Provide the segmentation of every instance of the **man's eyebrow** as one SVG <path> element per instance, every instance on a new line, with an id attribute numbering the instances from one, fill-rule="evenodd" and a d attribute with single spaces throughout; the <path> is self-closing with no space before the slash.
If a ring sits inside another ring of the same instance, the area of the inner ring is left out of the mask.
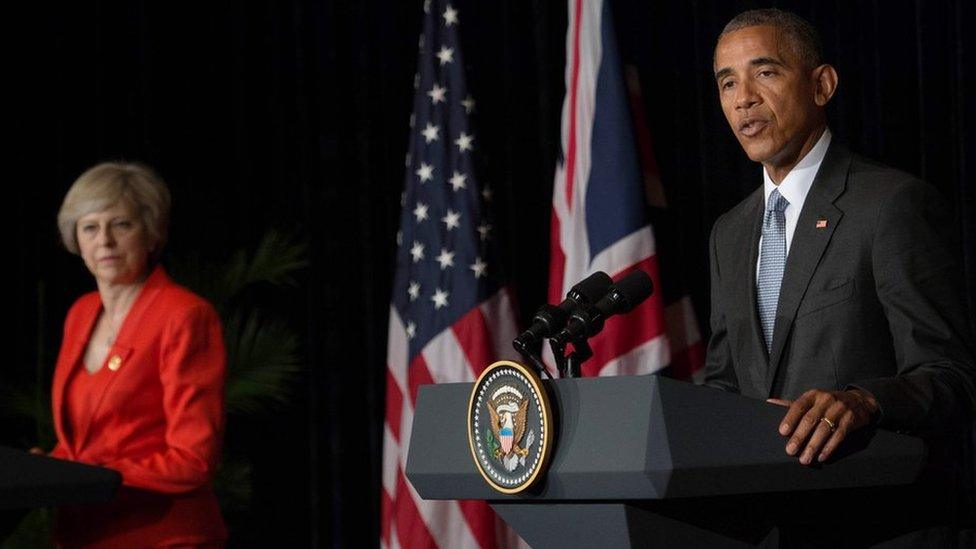
<path id="1" fill-rule="evenodd" d="M 750 67 L 754 67 L 764 65 L 772 65 L 782 67 L 786 66 L 784 63 L 773 57 L 758 57 L 750 60 L 749 63 Z M 725 67 L 715 72 L 715 79 L 719 80 L 733 73 L 732 67 Z"/>
<path id="2" fill-rule="evenodd" d="M 784 63 L 774 58 L 770 57 L 758 57 L 750 60 L 749 65 L 754 67 L 761 65 L 773 65 L 782 67 L 786 67 Z"/>

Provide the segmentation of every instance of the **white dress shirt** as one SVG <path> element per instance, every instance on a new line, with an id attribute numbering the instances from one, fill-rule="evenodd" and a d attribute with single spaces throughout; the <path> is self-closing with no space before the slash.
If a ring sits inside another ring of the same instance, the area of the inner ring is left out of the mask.
<path id="1" fill-rule="evenodd" d="M 819 170 L 828 148 L 831 140 L 831 131 L 827 127 L 814 146 L 794 167 L 778 185 L 772 181 L 766 169 L 763 170 L 764 186 L 764 211 L 772 190 L 777 189 L 789 204 L 784 211 L 786 226 L 786 252 L 788 257 L 794 232 L 807 195 Z M 756 275 L 758 281 L 759 264 L 761 260 L 761 253 L 762 239 L 760 235 L 759 248 L 760 252 L 757 256 Z"/>

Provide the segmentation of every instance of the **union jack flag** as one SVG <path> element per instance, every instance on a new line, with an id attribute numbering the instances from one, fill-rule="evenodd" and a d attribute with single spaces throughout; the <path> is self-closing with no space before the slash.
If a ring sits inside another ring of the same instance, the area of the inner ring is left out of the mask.
<path id="1" fill-rule="evenodd" d="M 487 365 L 499 358 L 512 358 L 511 341 L 517 335 L 513 304 L 492 251 L 496 238 L 486 209 L 491 200 L 491 190 L 477 181 L 474 158 L 480 146 L 470 121 L 477 104 L 466 88 L 458 33 L 462 14 L 446 0 L 429 0 L 424 3 L 424 29 L 420 39 L 414 103 L 400 225 L 395 276 L 389 323 L 388 364 L 383 471 L 381 545 L 385 547 L 492 547 L 518 541 L 483 501 L 422 501 L 403 475 L 417 390 L 422 384 L 474 381 Z"/>
<path id="2" fill-rule="evenodd" d="M 638 268 L 650 275 L 657 290 L 661 288 L 654 234 L 647 220 L 647 204 L 641 166 L 643 160 L 645 177 L 656 169 L 649 142 L 635 134 L 635 119 L 628 103 L 640 108 L 639 93 L 633 85 L 628 92 L 614 32 L 609 0 L 568 0 L 569 24 L 567 32 L 566 93 L 562 114 L 562 156 L 555 175 L 551 224 L 549 302 L 558 303 L 573 284 L 596 271 L 605 271 L 616 280 Z M 609 318 L 602 332 L 590 341 L 595 355 L 582 366 L 583 375 L 631 375 L 651 373 L 670 365 L 678 377 L 690 377 L 703 363 L 703 348 L 689 298 L 685 297 L 665 305 L 662 292 L 656 290 L 653 296 L 627 315 Z"/>

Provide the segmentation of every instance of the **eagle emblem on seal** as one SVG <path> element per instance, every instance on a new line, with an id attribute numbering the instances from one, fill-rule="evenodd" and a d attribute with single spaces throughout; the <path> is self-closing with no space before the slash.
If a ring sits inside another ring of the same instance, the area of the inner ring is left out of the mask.
<path id="1" fill-rule="evenodd" d="M 530 448 L 535 439 L 534 431 L 530 430 L 526 436 L 527 413 L 529 402 L 518 389 L 510 385 L 504 385 L 495 391 L 486 404 L 491 418 L 490 431 L 486 433 L 486 438 L 491 448 L 492 456 L 503 464 L 506 470 L 511 471 L 524 464 Z"/>
<path id="2" fill-rule="evenodd" d="M 533 485 L 545 472 L 553 447 L 553 420 L 547 393 L 535 371 L 517 362 L 500 360 L 485 368 L 472 388 L 467 410 L 467 431 L 469 447 L 477 469 L 486 482 L 498 492 L 509 494 L 519 493 Z"/>

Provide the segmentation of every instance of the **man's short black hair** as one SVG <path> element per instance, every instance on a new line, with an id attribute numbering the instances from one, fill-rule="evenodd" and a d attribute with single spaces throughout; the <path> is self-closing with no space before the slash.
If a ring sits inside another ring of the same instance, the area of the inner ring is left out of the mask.
<path id="1" fill-rule="evenodd" d="M 775 27 L 781 31 L 788 37 L 790 46 L 802 62 L 809 68 L 817 67 L 823 63 L 823 55 L 820 37 L 815 28 L 808 22 L 794 13 L 774 8 L 748 10 L 733 18 L 724 28 L 718 39 L 725 35 L 748 27 L 759 26 L 770 26 Z"/>

